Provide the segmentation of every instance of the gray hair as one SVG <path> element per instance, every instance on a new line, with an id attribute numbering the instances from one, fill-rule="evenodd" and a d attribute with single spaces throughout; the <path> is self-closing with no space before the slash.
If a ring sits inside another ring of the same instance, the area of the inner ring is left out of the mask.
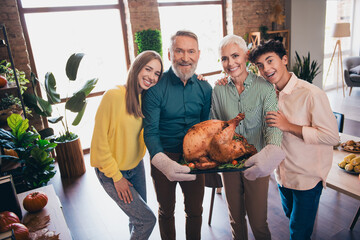
<path id="1" fill-rule="evenodd" d="M 172 54 L 173 50 L 173 45 L 174 47 L 176 37 L 181 36 L 185 36 L 195 39 L 198 44 L 198 38 L 196 34 L 190 31 L 186 30 L 179 30 L 181 31 L 177 31 L 171 38 L 170 47 L 170 51 Z"/>
<path id="2" fill-rule="evenodd" d="M 241 49 L 243 49 L 245 53 L 248 51 L 247 45 L 245 41 L 242 37 L 235 35 L 226 35 L 221 41 L 219 45 L 219 54 L 221 57 L 221 49 L 230 44 L 234 44 L 238 45 Z"/>

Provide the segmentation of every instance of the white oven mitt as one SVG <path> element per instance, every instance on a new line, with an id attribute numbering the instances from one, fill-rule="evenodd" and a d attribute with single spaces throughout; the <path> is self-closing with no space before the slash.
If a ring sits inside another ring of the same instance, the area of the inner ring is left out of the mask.
<path id="1" fill-rule="evenodd" d="M 165 154 L 161 152 L 159 152 L 152 158 L 151 163 L 159 170 L 171 181 L 192 181 L 196 179 L 196 175 L 192 174 L 187 174 L 192 170 L 187 166 L 183 166 L 172 160 Z"/>
<path id="2" fill-rule="evenodd" d="M 285 152 L 279 147 L 275 145 L 266 145 L 262 150 L 248 159 L 245 163 L 245 167 L 251 167 L 244 171 L 244 175 L 247 179 L 252 181 L 258 178 L 267 176 L 271 174 L 275 169 L 282 161 L 285 157 Z"/>

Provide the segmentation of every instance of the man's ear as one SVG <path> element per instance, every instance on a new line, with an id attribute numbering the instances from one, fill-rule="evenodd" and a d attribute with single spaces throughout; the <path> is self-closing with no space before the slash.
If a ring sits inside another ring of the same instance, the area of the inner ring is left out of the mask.
<path id="1" fill-rule="evenodd" d="M 283 61 L 281 62 L 285 65 L 289 64 L 288 63 L 288 59 L 287 55 L 284 55 L 281 60 Z"/>
<path id="2" fill-rule="evenodd" d="M 168 58 L 171 62 L 171 57 L 170 50 L 168 50 Z"/>

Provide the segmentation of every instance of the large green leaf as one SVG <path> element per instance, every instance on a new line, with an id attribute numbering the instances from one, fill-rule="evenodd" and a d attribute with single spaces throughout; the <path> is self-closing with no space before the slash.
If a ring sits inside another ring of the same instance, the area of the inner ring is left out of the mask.
<path id="1" fill-rule="evenodd" d="M 87 101 L 84 106 L 83 107 L 83 108 L 77 115 L 72 124 L 73 126 L 77 126 L 80 122 L 82 118 L 85 111 L 85 110 L 87 103 Z"/>
<path id="2" fill-rule="evenodd" d="M 56 81 L 54 76 L 53 73 L 49 72 L 47 72 L 45 76 L 45 82 L 44 80 L 45 87 L 47 94 L 48 102 L 51 104 L 58 103 L 61 101 L 60 96 L 56 91 Z"/>
<path id="3" fill-rule="evenodd" d="M 42 162 L 47 159 L 48 153 L 43 150 L 39 148 L 35 148 L 31 150 L 31 154 L 33 158 L 40 162 Z"/>
<path id="4" fill-rule="evenodd" d="M 75 95 L 74 95 L 66 102 L 65 107 L 67 109 L 73 112 L 80 112 L 83 108 L 86 102 L 86 98 L 85 93 L 80 91 L 80 92 L 75 93 Z"/>
<path id="5" fill-rule="evenodd" d="M 37 114 L 48 117 L 49 116 L 51 116 L 52 112 L 52 105 L 47 101 L 37 96 L 32 94 L 24 93 L 23 97 L 24 99 L 24 101 L 28 107 L 33 108 Z"/>
<path id="6" fill-rule="evenodd" d="M 94 89 L 97 82 L 98 82 L 98 78 L 93 78 L 95 79 L 88 80 L 85 84 L 78 92 L 84 92 L 86 97 L 87 96 L 88 96 L 93 89 Z"/>
<path id="7" fill-rule="evenodd" d="M 48 120 L 49 122 L 54 124 L 62 120 L 63 118 L 63 116 L 57 116 L 59 117 L 48 118 Z"/>
<path id="8" fill-rule="evenodd" d="M 15 136 L 10 132 L 4 129 L 0 128 L 0 139 L 3 140 L 10 140 L 15 138 Z"/>
<path id="9" fill-rule="evenodd" d="M 66 65 L 66 74 L 69 79 L 70 80 L 75 81 L 76 79 L 79 66 L 79 65 L 81 61 L 84 56 L 84 53 L 73 53 L 69 58 Z"/>

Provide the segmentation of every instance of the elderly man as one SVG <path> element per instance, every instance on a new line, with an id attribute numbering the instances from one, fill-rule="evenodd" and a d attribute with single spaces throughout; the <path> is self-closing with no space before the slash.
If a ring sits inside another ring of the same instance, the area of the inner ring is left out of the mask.
<path id="1" fill-rule="evenodd" d="M 159 226 L 162 239 L 176 239 L 174 215 L 176 186 L 178 182 L 183 192 L 186 216 L 186 239 L 201 239 L 202 205 L 204 193 L 204 176 L 187 174 L 191 170 L 186 166 L 182 166 L 177 162 L 181 159 L 183 139 L 188 129 L 194 125 L 209 118 L 212 88 L 206 81 L 200 81 L 194 73 L 200 56 L 197 37 L 194 33 L 187 31 L 178 31 L 171 39 L 171 45 L 168 54 L 169 59 L 173 65 L 164 73 L 158 84 L 147 91 L 143 100 L 144 128 L 144 138 L 151 157 L 151 172 L 159 206 Z"/>

